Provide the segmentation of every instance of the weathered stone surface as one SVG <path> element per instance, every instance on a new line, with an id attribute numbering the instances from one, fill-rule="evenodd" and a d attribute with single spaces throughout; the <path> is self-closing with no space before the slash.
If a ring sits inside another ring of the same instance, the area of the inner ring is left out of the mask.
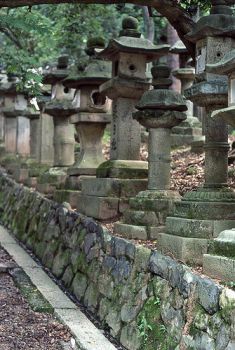
<path id="1" fill-rule="evenodd" d="M 117 222 L 114 225 L 114 231 L 119 234 L 123 236 L 121 237 L 132 239 L 136 239 L 145 240 L 148 238 L 146 226 L 137 226 L 125 224 Z"/>
<path id="2" fill-rule="evenodd" d="M 138 350 L 141 344 L 140 338 L 137 325 L 138 324 L 134 323 L 128 326 L 124 326 L 122 329 L 120 341 L 123 346 L 130 350 Z"/>
<path id="3" fill-rule="evenodd" d="M 235 272 L 235 266 L 234 259 L 229 258 L 217 255 L 208 254 L 204 254 L 203 257 L 203 270 L 205 274 L 213 278 L 214 278 L 226 281 L 232 281 L 234 280 Z"/>
<path id="4" fill-rule="evenodd" d="M 185 237 L 175 236 L 168 234 L 163 233 L 159 233 L 158 238 L 158 244 L 159 250 L 167 254 L 167 253 L 171 252 L 174 256 L 176 258 L 182 261 L 191 265 L 193 264 L 202 265 L 203 254 L 207 253 L 208 247 L 208 239 L 191 238 Z"/>
<path id="5" fill-rule="evenodd" d="M 98 301 L 99 293 L 95 284 L 90 283 L 86 290 L 83 301 L 85 306 L 90 310 L 94 312 L 97 307 L 98 303 Z"/>
<path id="6" fill-rule="evenodd" d="M 77 206 L 77 210 L 88 216 L 90 216 L 94 218 L 104 220 L 116 217 L 118 214 L 118 210 L 119 200 L 118 198 L 106 197 L 96 197 L 90 196 L 80 195 L 78 199 Z"/>
<path id="7" fill-rule="evenodd" d="M 202 349 L 214 350 L 215 348 L 215 343 L 213 339 L 209 337 L 206 333 L 202 332 L 197 335 L 196 334 L 195 341 L 195 348 L 197 349 L 204 350 Z"/>
<path id="8" fill-rule="evenodd" d="M 220 287 L 212 282 L 211 280 L 207 279 L 201 279 L 197 286 L 197 289 L 200 303 L 206 311 L 210 314 L 212 314 L 219 310 L 219 299 L 221 291 L 221 287 Z"/>
<path id="9" fill-rule="evenodd" d="M 72 285 L 72 290 L 74 294 L 78 300 L 82 300 L 84 296 L 87 286 L 87 280 L 86 276 L 78 272 L 75 276 Z"/>
<path id="10" fill-rule="evenodd" d="M 110 160 L 101 164 L 97 169 L 96 174 L 97 178 L 110 178 L 131 179 L 146 179 L 148 176 L 148 163 L 146 162 L 135 160 Z"/>

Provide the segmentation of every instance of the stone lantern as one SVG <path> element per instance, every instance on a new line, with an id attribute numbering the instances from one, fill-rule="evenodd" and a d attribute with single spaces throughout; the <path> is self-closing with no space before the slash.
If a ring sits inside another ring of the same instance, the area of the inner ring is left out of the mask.
<path id="1" fill-rule="evenodd" d="M 111 123 L 111 139 L 110 160 L 100 165 L 96 172 L 97 179 L 84 179 L 82 182 L 82 194 L 78 205 L 78 209 L 85 214 L 100 219 L 109 219 L 119 215 L 122 205 L 120 200 L 120 196 L 124 196 L 124 203 L 129 195 L 134 196 L 142 189 L 146 189 L 146 180 L 142 179 L 147 177 L 147 163 L 139 160 L 140 154 L 141 132 L 140 124 L 132 118 L 132 112 L 135 111 L 135 106 L 145 91 L 149 89 L 150 83 L 146 73 L 147 63 L 152 61 L 159 57 L 168 53 L 169 49 L 169 45 L 155 46 L 149 40 L 142 38 L 137 29 L 138 25 L 138 21 L 132 17 L 128 17 L 123 20 L 122 27 L 119 38 L 110 40 L 108 46 L 100 53 L 100 57 L 104 58 L 112 62 L 112 78 L 100 86 L 100 92 L 112 99 L 113 101 L 112 107 L 113 111 Z M 124 190 L 129 186 L 130 191 Z M 87 204 L 92 202 L 92 206 Z"/>
<path id="2" fill-rule="evenodd" d="M 27 159 L 30 155 L 30 127 L 29 114 L 36 114 L 32 110 L 30 111 L 28 107 L 28 101 L 24 94 L 17 91 L 18 78 L 13 75 L 8 75 L 8 80 L 2 83 L 0 87 L 1 94 L 4 95 L 4 106 L 2 109 L 5 119 L 5 146 L 6 156 L 4 161 L 3 159 L 3 165 L 16 176 L 18 180 L 18 170 L 20 169 L 21 163 Z"/>
<path id="3" fill-rule="evenodd" d="M 73 166 L 68 169 L 68 175 L 74 176 L 85 175 L 96 175 L 96 169 L 101 163 L 105 161 L 102 151 L 102 138 L 107 124 L 110 123 L 110 117 L 111 101 L 103 94 L 99 92 L 99 86 L 111 78 L 111 67 L 109 62 L 96 58 L 95 48 L 104 48 L 104 41 L 100 38 L 93 38 L 88 41 L 86 51 L 90 59 L 85 71 L 77 75 L 69 76 L 63 81 L 64 87 L 76 89 L 76 93 L 72 102 L 73 106 L 77 109 L 77 113 L 70 117 L 70 122 L 74 124 L 80 141 L 80 155 Z"/>
<path id="4" fill-rule="evenodd" d="M 145 92 L 137 106 L 138 111 L 133 114 L 133 118 L 137 120 L 140 124 L 149 129 L 148 150 L 149 148 L 148 165 L 148 189 L 139 193 L 135 198 L 131 198 L 130 203 L 130 209 L 124 215 L 123 223 L 115 223 L 115 232 L 129 238 L 144 239 L 157 239 L 158 233 L 164 231 L 165 220 L 175 201 L 180 199 L 178 192 L 170 190 L 170 161 L 171 139 L 171 129 L 178 125 L 186 119 L 186 112 L 187 108 L 185 99 L 179 94 L 166 88 L 172 84 L 169 78 L 170 70 L 166 65 L 157 65 L 152 68 L 153 82 L 154 90 Z"/>
<path id="5" fill-rule="evenodd" d="M 187 118 L 184 122 L 177 126 L 172 129 L 172 146 L 180 146 L 199 142 L 203 142 L 201 124 L 198 118 L 194 117 L 194 108 L 193 103 L 189 100 L 187 100 L 187 105 L 188 109 L 186 113 L 187 114 Z M 170 49 L 170 53 L 179 55 L 180 68 L 173 71 L 172 73 L 176 78 L 180 80 L 181 84 L 181 92 L 184 96 L 184 91 L 192 86 L 195 75 L 195 69 L 189 65 L 190 58 L 188 52 L 182 41 L 178 40 Z"/>
<path id="6" fill-rule="evenodd" d="M 57 201 L 62 202 L 66 201 L 70 203 L 72 207 L 76 207 L 77 203 L 77 197 L 80 193 L 81 187 L 81 175 L 94 176 L 97 168 L 105 159 L 102 152 L 102 139 L 106 126 L 110 123 L 111 115 L 109 114 L 111 107 L 111 100 L 99 92 L 99 86 L 111 77 L 111 66 L 109 62 L 98 58 L 95 50 L 104 49 L 105 45 L 103 38 L 98 37 L 89 39 L 87 43 L 86 53 L 89 57 L 88 64 L 84 71 L 73 72 L 62 82 L 66 88 L 72 88 L 76 90 L 72 104 L 77 113 L 70 116 L 70 123 L 74 124 L 80 143 L 80 150 L 74 165 L 68 168 L 66 182 L 64 188 L 56 191 L 54 197 Z"/>
<path id="7" fill-rule="evenodd" d="M 70 104 L 74 97 L 75 90 L 64 87 L 62 82 L 68 75 L 68 56 L 59 56 L 57 67 L 50 70 L 44 77 L 43 83 L 52 85 L 51 101 L 45 104 L 44 112 L 52 116 L 54 125 L 54 135 L 53 139 L 54 149 L 54 167 L 39 177 L 37 187 L 39 191 L 46 192 L 54 191 L 55 187 L 61 183 L 64 183 L 67 173 L 67 168 L 74 164 L 74 150 L 75 146 L 74 129 L 73 125 L 70 123 L 69 118 L 71 114 L 75 113 L 75 108 Z"/>
<path id="8" fill-rule="evenodd" d="M 235 228 L 222 231 L 210 246 L 209 250 L 209 254 L 204 254 L 203 259 L 203 271 L 208 275 L 214 278 L 220 279 L 224 281 L 235 281 Z M 233 49 L 224 56 L 219 62 L 212 64 L 207 64 L 206 68 L 207 72 L 214 74 L 224 75 L 228 76 L 228 107 L 213 112 L 211 116 L 213 120 L 220 119 L 235 128 L 235 49 Z"/>
<path id="9" fill-rule="evenodd" d="M 177 258 L 187 263 L 202 264 L 203 253 L 207 253 L 209 241 L 217 237 L 221 230 L 235 227 L 235 193 L 227 187 L 228 149 L 228 130 L 224 120 L 217 118 L 210 118 L 213 111 L 227 106 L 227 77 L 207 72 L 206 65 L 220 61 L 226 53 L 232 50 L 235 46 L 234 36 L 235 32 L 235 18 L 230 7 L 223 5 L 224 1 L 218 0 L 212 0 L 212 7 L 210 15 L 201 18 L 197 23 L 192 32 L 187 35 L 188 39 L 196 44 L 196 77 L 193 86 L 185 91 L 185 96 L 199 106 L 205 107 L 206 112 L 205 125 L 205 182 L 203 187 L 185 194 L 181 202 L 177 203 L 171 217 L 167 217 L 166 228 L 167 234 L 160 234 L 158 242 L 163 252 L 170 252 Z"/>

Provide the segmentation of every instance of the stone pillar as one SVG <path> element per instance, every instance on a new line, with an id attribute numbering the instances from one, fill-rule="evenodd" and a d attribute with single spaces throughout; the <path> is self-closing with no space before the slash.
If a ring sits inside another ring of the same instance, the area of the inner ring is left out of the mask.
<path id="1" fill-rule="evenodd" d="M 22 116 L 18 116 L 20 117 L 17 117 L 17 141 L 16 150 L 18 155 L 24 158 L 27 158 L 30 154 L 30 120 L 27 118 Z"/>
<path id="2" fill-rule="evenodd" d="M 54 149 L 53 145 L 54 131 L 53 117 L 45 113 L 41 112 L 40 121 L 40 139 L 39 160 L 42 165 L 43 164 L 52 166 L 54 163 Z"/>
<path id="3" fill-rule="evenodd" d="M 74 164 L 74 143 L 75 145 L 74 136 L 74 129 L 73 125 L 71 125 L 68 118 L 64 118 L 59 116 L 54 118 L 54 135 L 53 139 L 54 151 L 54 166 L 57 167 L 66 167 L 70 166 Z"/>
<path id="4" fill-rule="evenodd" d="M 15 117 L 11 118 L 6 116 L 5 119 L 5 147 L 6 153 L 15 154 L 16 154 L 17 146 L 16 148 L 17 142 L 17 120 Z"/>
<path id="5" fill-rule="evenodd" d="M 137 104 L 138 100 L 127 98 L 119 97 L 113 101 L 113 112 L 111 126 L 111 139 L 110 158 L 113 160 L 139 160 L 141 139 L 141 127 L 139 123 L 132 119 L 132 114 L 135 109 L 135 105 Z"/>
<path id="6" fill-rule="evenodd" d="M 39 159 L 40 143 L 40 119 L 36 118 L 34 119 L 30 119 L 30 157 L 39 163 Z"/>
<path id="7" fill-rule="evenodd" d="M 148 162 L 149 166 L 148 185 L 148 190 L 168 190 L 170 187 L 170 164 L 171 160 L 170 156 L 171 146 L 171 130 L 164 128 L 160 128 L 158 129 L 149 129 L 149 136 L 148 145 L 149 151 Z"/>
<path id="8" fill-rule="evenodd" d="M 212 112 L 222 107 L 215 104 L 207 107 L 206 108 L 207 117 L 205 121 L 205 133 L 206 137 L 205 144 L 205 179 L 204 188 L 220 188 L 227 187 L 228 173 L 228 153 L 229 149 L 228 138 L 228 127 L 223 120 L 219 119 L 211 119 Z"/>

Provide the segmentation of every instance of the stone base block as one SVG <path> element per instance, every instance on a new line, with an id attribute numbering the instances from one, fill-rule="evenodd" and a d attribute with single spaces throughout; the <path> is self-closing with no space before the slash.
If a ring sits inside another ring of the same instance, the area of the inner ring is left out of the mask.
<path id="1" fill-rule="evenodd" d="M 160 232 L 165 232 L 165 226 L 149 227 L 137 225 L 129 225 L 124 223 L 118 222 L 117 221 L 114 225 L 114 233 L 118 234 L 125 238 L 131 239 L 146 240 L 156 240 Z"/>
<path id="2" fill-rule="evenodd" d="M 96 174 L 96 168 L 82 168 L 70 167 L 68 170 L 68 175 L 73 176 L 87 175 L 91 175 L 95 176 Z"/>
<path id="3" fill-rule="evenodd" d="M 207 254 L 208 248 L 209 240 L 205 239 L 182 237 L 172 235 L 164 233 L 159 233 L 157 238 L 159 250 L 165 254 L 170 255 L 179 260 L 187 264 L 194 265 L 202 265 L 203 261 L 203 254 Z"/>
<path id="4" fill-rule="evenodd" d="M 82 177 L 82 193 L 85 195 L 105 197 L 132 197 L 141 191 L 144 191 L 147 187 L 147 179 L 141 179 L 143 180 L 135 179 L 128 179 L 106 178 L 102 178 Z"/>
<path id="5" fill-rule="evenodd" d="M 67 174 L 67 169 L 65 168 L 52 168 L 38 177 L 37 189 L 39 192 L 48 193 L 52 193 L 57 189 L 64 186 L 66 180 Z"/>
<path id="6" fill-rule="evenodd" d="M 55 201 L 60 203 L 67 202 L 71 205 L 72 208 L 76 208 L 77 207 L 77 203 L 80 195 L 81 195 L 81 191 L 65 190 L 56 190 L 53 194 L 53 198 Z"/>
<path id="7" fill-rule="evenodd" d="M 117 222 L 117 223 L 114 224 L 114 233 L 116 233 L 122 236 L 122 237 L 132 239 L 147 240 L 148 238 L 147 230 L 145 226 L 137 226 L 125 224 Z"/>
<path id="8" fill-rule="evenodd" d="M 175 204 L 174 216 L 185 219 L 213 220 L 235 220 L 235 200 L 227 201 L 219 200 L 211 201 L 207 201 L 205 197 L 205 201 L 201 201 L 193 200 L 195 201 L 187 200 L 183 200 L 180 202 Z"/>
<path id="9" fill-rule="evenodd" d="M 230 258 L 221 256 L 208 254 L 204 254 L 203 257 L 203 272 L 210 277 L 218 279 L 224 281 L 226 281 L 231 282 L 229 281 L 235 282 L 235 259 Z"/>
<path id="10" fill-rule="evenodd" d="M 180 126 L 177 126 L 172 129 L 172 136 L 173 138 L 177 135 L 181 136 L 182 138 L 187 137 L 202 136 L 202 129 L 199 127 L 185 126 L 181 125 L 184 123 L 181 123 Z"/>
<path id="11" fill-rule="evenodd" d="M 96 219 L 103 220 L 113 219 L 119 215 L 119 198 L 105 197 L 88 196 L 81 194 L 83 195 L 78 196 L 77 206 L 77 210 L 83 214 L 92 217 Z"/>
<path id="12" fill-rule="evenodd" d="M 186 145 L 190 145 L 194 142 L 200 141 L 202 140 L 202 136 L 193 135 L 179 134 L 172 134 L 171 137 L 171 146 L 174 147 L 178 147 Z"/>
<path id="13" fill-rule="evenodd" d="M 80 191 L 82 187 L 81 186 L 82 181 L 88 179 L 92 178 L 93 179 L 96 177 L 92 176 L 67 176 L 66 179 L 64 187 L 64 189 L 79 191 Z"/>
<path id="14" fill-rule="evenodd" d="M 123 220 L 125 223 L 126 224 L 132 225 L 149 226 L 154 226 L 159 225 L 159 221 L 157 216 L 155 212 L 153 211 L 139 211 L 131 210 L 132 209 L 125 211 Z"/>
<path id="15" fill-rule="evenodd" d="M 167 233 L 173 235 L 191 238 L 192 237 L 196 238 L 211 239 L 217 237 L 221 231 L 235 227 L 235 220 L 210 220 L 188 219 L 176 217 L 167 217 L 166 222 Z"/>
<path id="16" fill-rule="evenodd" d="M 97 168 L 96 173 L 97 178 L 111 178 L 132 179 L 141 179 L 148 178 L 148 163 L 143 161 L 131 160 L 110 160 L 103 163 Z"/>

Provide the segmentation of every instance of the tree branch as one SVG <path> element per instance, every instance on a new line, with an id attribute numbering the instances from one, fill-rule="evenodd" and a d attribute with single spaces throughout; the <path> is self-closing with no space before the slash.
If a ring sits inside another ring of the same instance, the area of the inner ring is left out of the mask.
<path id="1" fill-rule="evenodd" d="M 23 47 L 19 40 L 18 39 L 14 34 L 9 28 L 3 27 L 0 26 L 0 32 L 1 32 L 7 36 L 19 49 L 22 49 Z"/>

